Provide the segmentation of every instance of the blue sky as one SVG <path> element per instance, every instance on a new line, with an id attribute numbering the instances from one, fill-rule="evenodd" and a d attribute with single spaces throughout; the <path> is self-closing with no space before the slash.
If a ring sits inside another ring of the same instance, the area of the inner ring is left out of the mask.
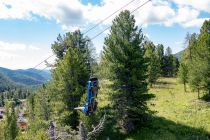
<path id="1" fill-rule="evenodd" d="M 62 34 L 69 31 L 73 31 L 77 29 L 84 31 L 93 26 L 98 22 L 112 13 L 127 3 L 131 0 L 105 0 L 59 0 L 61 1 L 53 0 L 49 2 L 40 0 L 2 0 L 0 3 L 0 67 L 5 67 L 13 69 L 26 69 L 34 66 L 52 54 L 50 47 L 55 40 L 59 33 Z M 203 0 L 198 2 L 198 0 L 167 0 L 169 1 L 161 0 L 152 1 L 134 13 L 136 19 L 136 23 L 138 26 L 142 25 L 143 33 L 156 44 L 164 44 L 165 47 L 170 46 L 175 54 L 177 52 L 184 48 L 184 39 L 187 32 L 193 33 L 194 32 L 198 33 L 203 21 L 210 18 L 210 0 Z M 111 22 L 118 13 L 87 34 L 90 38 L 101 31 L 106 27 L 111 25 Z M 92 41 L 98 54 L 102 50 L 104 38 L 109 31 L 106 32 Z M 124 9 L 132 10 L 146 1 L 147 0 L 135 0 Z M 44 68 L 44 63 L 37 68 Z M 54 58 L 50 58 L 49 62 L 53 62 Z"/>

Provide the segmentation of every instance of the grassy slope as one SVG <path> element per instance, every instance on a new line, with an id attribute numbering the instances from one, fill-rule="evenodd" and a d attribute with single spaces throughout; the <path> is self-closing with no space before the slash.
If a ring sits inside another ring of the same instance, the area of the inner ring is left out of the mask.
<path id="1" fill-rule="evenodd" d="M 190 140 L 194 139 L 199 140 L 208 140 L 207 137 L 208 135 L 210 139 L 210 103 L 205 102 L 197 99 L 197 94 L 189 91 L 186 93 L 183 92 L 183 86 L 177 82 L 177 79 L 173 78 L 161 78 L 158 82 L 153 88 L 148 91 L 156 96 L 156 97 L 149 101 L 148 104 L 151 110 L 158 112 L 150 120 L 148 125 L 141 128 L 129 135 L 125 133 L 114 125 L 114 126 L 109 125 L 106 129 L 101 139 L 105 139 L 108 135 L 110 139 L 120 139 L 135 140 L 133 139 L 140 140 L 185 140 Z M 107 95 L 102 95 L 99 96 L 100 103 L 99 101 L 99 106 L 103 106 L 110 102 L 107 101 L 108 98 Z M 111 93 L 111 91 L 106 88 L 102 87 L 101 92 Z M 109 120 L 110 122 L 114 120 Z"/>

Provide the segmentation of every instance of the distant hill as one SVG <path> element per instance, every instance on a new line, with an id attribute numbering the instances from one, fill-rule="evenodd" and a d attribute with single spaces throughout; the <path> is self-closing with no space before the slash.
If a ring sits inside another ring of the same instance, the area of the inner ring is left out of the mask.
<path id="1" fill-rule="evenodd" d="M 0 74 L 0 92 L 2 92 L 10 88 L 12 88 L 16 87 L 16 84 L 9 79 L 8 77 L 1 73 Z"/>
<path id="2" fill-rule="evenodd" d="M 6 79 L 7 82 L 12 84 L 14 83 L 19 85 L 34 86 L 39 85 L 43 83 L 44 83 L 50 79 L 51 75 L 49 71 L 45 70 L 46 71 L 42 71 L 35 69 L 25 69 L 27 70 L 20 69 L 16 70 L 12 70 L 5 68 L 0 67 L 0 74 L 2 75 L 2 79 Z"/>
<path id="3" fill-rule="evenodd" d="M 184 52 L 184 50 L 181 51 L 173 55 L 177 58 L 179 59 L 177 60 L 181 60 L 181 58 Z"/>

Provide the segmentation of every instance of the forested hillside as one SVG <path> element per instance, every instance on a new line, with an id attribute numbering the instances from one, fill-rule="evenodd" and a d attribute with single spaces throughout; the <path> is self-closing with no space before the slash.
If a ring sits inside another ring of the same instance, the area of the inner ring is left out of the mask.
<path id="1" fill-rule="evenodd" d="M 183 50 L 179 52 L 178 52 L 175 54 L 174 55 L 177 59 L 178 57 L 179 62 L 180 61 L 184 53 L 184 50 Z"/>
<path id="2" fill-rule="evenodd" d="M 3 89 L 0 95 L 0 106 L 4 108 L 4 112 L 0 120 L 0 140 L 64 140 L 68 139 L 79 140 L 89 140 L 93 139 L 102 140 L 189 140 L 210 140 L 210 134 L 210 39 L 210 20 L 205 20 L 200 30 L 199 34 L 194 33 L 186 35 L 187 41 L 187 46 L 182 55 L 181 59 L 173 54 L 171 47 L 161 44 L 156 44 L 151 40 L 146 37 L 141 27 L 137 26 L 135 17 L 130 10 L 122 10 L 115 18 L 112 22 L 109 32 L 105 37 L 103 50 L 98 60 L 95 54 L 95 49 L 92 42 L 92 38 L 84 35 L 80 29 L 72 32 L 68 32 L 63 35 L 59 35 L 51 45 L 52 52 L 56 58 L 55 63 L 51 67 L 51 79 L 49 73 L 33 69 L 21 70 L 9 70 L 4 68 L 0 68 L 0 73 L 5 74 L 1 76 L 0 83 Z M 32 90 L 21 88 L 11 88 L 14 82 L 23 85 L 39 85 L 36 89 Z"/>
<path id="3" fill-rule="evenodd" d="M 1 73 L 0 74 L 0 92 L 2 92 L 8 89 L 8 88 L 12 88 L 16 86 L 14 82 L 11 81 L 8 77 Z"/>
<path id="4" fill-rule="evenodd" d="M 20 70 L 22 69 L 18 70 L 12 70 L 0 67 L 0 73 L 6 78 L 10 81 L 17 84 L 25 85 L 30 86 L 39 85 L 46 82 L 46 81 L 50 79 L 50 72 L 48 71 L 41 71 L 40 73 L 40 70 L 32 69 Z"/>

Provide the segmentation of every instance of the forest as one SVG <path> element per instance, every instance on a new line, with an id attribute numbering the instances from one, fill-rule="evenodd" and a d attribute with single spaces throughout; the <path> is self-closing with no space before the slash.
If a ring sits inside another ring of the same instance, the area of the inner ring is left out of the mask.
<path id="1" fill-rule="evenodd" d="M 51 45 L 51 49 L 56 57 L 56 61 L 50 68 L 51 76 L 50 80 L 32 88 L 25 86 L 14 86 L 11 81 L 5 83 L 0 80 L 1 89 L 0 96 L 0 117 L 3 116 L 0 120 L 0 140 L 53 140 L 66 139 L 87 140 L 91 139 L 106 140 L 190 140 L 210 140 L 210 29 L 210 20 L 205 20 L 200 29 L 200 33 L 187 33 L 185 39 L 185 47 L 182 55 L 180 59 L 175 56 L 169 46 L 165 46 L 161 44 L 155 44 L 143 33 L 142 28 L 137 26 L 134 15 L 129 10 L 124 10 L 117 15 L 113 21 L 109 32 L 104 40 L 104 47 L 99 57 L 96 57 L 96 52 L 90 37 L 86 36 L 79 30 L 59 35 Z M 98 94 L 94 98 L 97 102 L 95 110 L 88 114 L 75 108 L 84 106 L 87 100 L 87 83 L 91 77 L 97 77 L 99 82 Z M 1 114 L 1 108 L 5 109 Z"/>

